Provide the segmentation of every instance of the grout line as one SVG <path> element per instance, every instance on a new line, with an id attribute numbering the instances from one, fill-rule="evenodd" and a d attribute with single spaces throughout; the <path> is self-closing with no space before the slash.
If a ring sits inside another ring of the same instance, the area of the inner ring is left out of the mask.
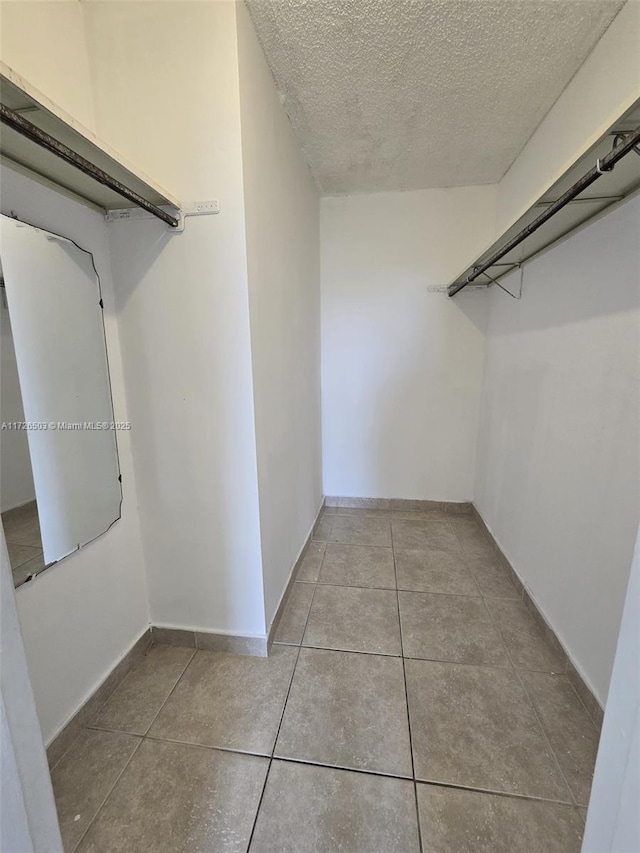
<path id="1" fill-rule="evenodd" d="M 576 696 L 577 696 L 578 700 L 585 711 L 590 722 L 596 731 L 599 737 L 601 737 L 601 727 L 598 727 L 592 717 L 586 705 L 583 701 L 574 684 L 569 676 L 568 671 L 563 674 Z"/>
<path id="2" fill-rule="evenodd" d="M 421 828 L 415 767 L 412 733 L 409 706 L 408 691 L 406 673 L 402 624 L 400 609 L 400 601 L 399 597 L 395 551 L 392 526 L 391 538 L 392 542 L 392 555 L 394 570 L 396 593 L 396 601 L 398 617 L 403 678 L 404 689 L 409 741 L 409 745 L 411 765 L 411 771 L 413 783 L 415 809 L 417 828 L 418 843 L 421 853 L 424 853 Z"/>
<path id="3" fill-rule="evenodd" d="M 193 649 L 191 656 L 187 662 L 182 672 L 165 698 L 150 724 L 145 731 L 145 735 L 149 732 L 155 722 L 163 709 L 171 697 L 194 659 L 195 659 L 198 649 Z"/>
<path id="4" fill-rule="evenodd" d="M 148 735 L 148 732 L 196 656 L 195 649 L 183 671 L 159 709 L 145 735 L 128 735 L 140 739 L 138 744 L 108 792 L 92 820 L 79 840 L 74 850 L 79 846 L 95 821 L 139 748 L 143 740 L 181 744 L 186 746 L 226 752 L 262 758 L 267 758 L 269 762 L 249 841 L 250 846 L 254 834 L 258 816 L 263 799 L 273 760 L 326 768 L 413 782 L 416 805 L 416 815 L 418 836 L 422 846 L 417 790 L 417 784 L 433 785 L 526 800 L 532 800 L 561 805 L 570 808 L 584 808 L 581 804 L 577 803 L 567 782 L 567 789 L 573 802 L 518 794 L 486 788 L 473 787 L 434 780 L 418 780 L 415 776 L 407 686 L 403 660 L 403 670 L 404 676 L 413 778 L 375 771 L 363 770 L 359 768 L 344 767 L 282 756 L 275 757 L 274 752 L 296 671 L 302 646 L 298 646 L 298 652 L 289 684 L 272 750 L 270 755 L 169 739 Z M 311 605 L 305 623 L 305 630 L 310 619 Z M 399 617 L 400 632 L 402 641 L 402 633 L 401 622 Z M 546 738 L 546 733 L 540 721 L 541 728 Z M 528 699 L 533 704 L 526 690 L 523 686 Z M 555 759 L 555 753 L 551 747 L 552 753 Z"/>
<path id="5" fill-rule="evenodd" d="M 180 675 L 164 700 L 144 735 L 138 735 L 127 732 L 119 732 L 140 739 L 138 743 L 74 848 L 75 851 L 86 836 L 144 740 L 166 742 L 268 759 L 268 765 L 248 844 L 248 850 L 253 840 L 273 761 L 280 761 L 359 773 L 413 782 L 416 807 L 417 828 L 420 847 L 423 851 L 417 788 L 418 784 L 431 785 L 519 799 L 556 804 L 575 809 L 584 809 L 585 805 L 578 802 L 563 770 L 530 694 L 523 681 L 520 672 L 527 671 L 549 673 L 550 671 L 516 667 L 499 627 L 485 600 L 504 600 L 500 597 L 484 595 L 481 591 L 480 596 L 455 593 L 436 593 L 425 590 L 402 590 L 398 588 L 396 559 L 392 525 L 390 522 L 391 534 L 391 547 L 396 585 L 394 589 L 386 587 L 357 587 L 347 584 L 330 584 L 320 580 L 328 545 L 358 545 L 362 543 L 334 543 L 327 540 L 310 539 L 308 544 L 325 545 L 318 571 L 318 579 L 314 582 L 293 580 L 297 583 L 312 584 L 314 587 L 299 643 L 274 642 L 274 644 L 298 648 L 271 751 L 267 754 L 187 742 L 149 735 L 150 730 L 177 687 L 196 655 L 197 650 L 193 649 L 192 654 Z M 414 660 L 438 662 L 454 665 L 503 670 L 506 668 L 490 664 L 480 664 L 430 658 L 415 658 L 405 656 L 399 596 L 400 592 L 482 599 L 484 606 L 504 648 L 511 667 L 526 698 L 533 711 L 570 798 L 570 801 L 546 798 L 432 780 L 416 779 L 405 661 Z M 385 657 L 399 657 L 381 652 L 370 652 L 346 649 L 332 649 L 320 646 L 304 646 L 304 639 L 310 619 L 314 599 L 318 586 L 329 586 L 389 591 L 395 592 L 400 638 L 400 657 L 402 661 L 412 772 L 411 777 L 356 768 L 344 767 L 314 761 L 274 755 L 302 649 L 309 648 L 350 654 L 369 654 Z M 565 675 L 592 725 L 597 729 L 586 706 L 569 678 Z M 117 732 L 113 729 L 104 729 L 84 724 L 81 730 L 90 729 Z M 461 541 L 455 530 L 455 523 L 438 521 L 452 527 L 456 540 Z M 462 549 L 461 558 L 475 555 Z M 358 518 L 349 512 L 345 517 Z M 367 546 L 368 547 L 389 548 L 389 546 Z M 431 551 L 441 549 L 409 549 Z M 460 554 L 460 550 L 447 552 Z M 333 517 L 330 526 L 333 531 Z M 394 519 L 380 518 L 385 521 Z M 475 575 L 470 572 L 475 582 Z"/>
<path id="6" fill-rule="evenodd" d="M 511 666 L 483 663 L 476 663 L 465 661 L 459 661 L 443 658 L 437 658 L 417 657 L 413 655 L 392 654 L 378 651 L 372 652 L 350 649 L 336 648 L 332 648 L 324 646 L 310 645 L 303 643 L 301 647 L 309 649 L 346 654 L 362 655 L 372 657 L 399 658 L 430 663 L 441 663 L 450 664 L 454 666 L 471 667 L 479 669 L 495 669 L 500 670 L 511 669 Z M 279 642 L 273 644 L 293 648 L 297 648 L 300 644 Z M 549 670 L 523 670 L 527 671 L 549 674 Z"/>
<path id="7" fill-rule="evenodd" d="M 431 590 L 423 589 L 414 589 L 398 586 L 394 587 L 376 586 L 365 586 L 352 583 L 340 583 L 332 581 L 306 581 L 296 581 L 296 583 L 316 584 L 322 586 L 333 586 L 343 588 L 352 588 L 356 589 L 411 593 L 426 595 L 459 597 L 464 598 L 476 598 L 493 597 L 491 596 L 485 596 L 480 592 L 471 594 L 467 593 L 436 592 Z M 448 554 L 454 552 L 444 552 Z M 473 575 L 470 573 L 474 581 Z"/>
<path id="8" fill-rule="evenodd" d="M 495 790 L 490 788 L 486 788 L 471 786 L 466 786 L 462 784 L 447 782 L 436 780 L 426 780 L 420 779 L 416 783 L 423 785 L 434 786 L 457 790 L 467 791 L 519 800 L 532 801 L 563 806 L 569 809 L 584 808 L 566 800 L 561 800 L 555 799 Z"/>
<path id="9" fill-rule="evenodd" d="M 567 668 L 564 673 L 562 673 L 578 699 L 580 704 L 585 711 L 589 720 L 600 738 L 601 736 L 601 731 L 602 727 L 597 725 L 590 712 L 572 681 L 571 677 L 569 675 L 569 671 L 568 667 L 570 662 L 565 652 L 567 660 Z"/>
<path id="10" fill-rule="evenodd" d="M 327 542 L 323 551 L 322 555 L 318 569 L 316 580 L 314 583 L 316 584 L 320 582 L 319 579 L 321 575 L 324 564 L 329 543 Z M 305 631 L 306 629 L 306 621 L 305 623 Z M 308 613 L 307 618 L 308 622 L 308 620 Z M 313 601 L 313 595 L 312 598 Z M 310 613 L 310 607 L 309 610 Z"/>
<path id="11" fill-rule="evenodd" d="M 517 670 L 521 672 L 528 672 L 559 676 L 564 675 L 554 670 L 542 669 L 535 669 L 528 667 L 515 667 L 509 657 L 509 664 L 502 665 L 490 663 L 481 663 L 440 658 L 419 657 L 411 655 L 392 654 L 378 651 L 370 652 L 360 650 L 331 648 L 326 646 L 308 645 L 303 643 L 301 647 L 314 650 L 371 656 L 394 658 L 402 658 L 407 660 L 430 663 L 442 663 L 453 666 L 468 667 L 479 669 L 502 670 Z M 280 645 L 291 648 L 296 648 L 301 645 L 297 643 L 279 641 L 273 645 Z"/>
<path id="12" fill-rule="evenodd" d="M 64 750 L 55 763 L 49 766 L 49 774 L 51 775 L 58 766 L 62 760 L 67 754 L 71 748 L 77 741 L 84 731 L 90 727 L 84 720 L 84 716 L 82 716 L 82 721 L 80 724 L 80 728 L 76 736 L 71 741 L 66 749 Z M 83 708 L 81 707 L 76 714 L 81 714 Z M 69 723 L 65 724 L 69 726 Z M 46 746 L 45 748 L 45 754 L 46 752 Z"/>
<path id="13" fill-rule="evenodd" d="M 458 547 L 454 548 L 414 547 L 403 547 L 398 550 L 402 550 L 435 551 L 465 556 L 478 557 L 482 557 L 486 556 L 485 554 L 471 551 L 464 550 L 458 543 Z M 313 538 L 312 542 L 335 546 L 377 548 L 389 550 L 391 546 L 388 544 L 381 545 L 372 543 L 354 542 L 337 541 L 330 539 L 317 539 Z M 440 524 L 450 524 L 445 521 Z"/>
<path id="14" fill-rule="evenodd" d="M 156 743 L 168 743 L 176 745 L 212 751 L 216 751 L 250 757 L 255 757 L 270 760 L 270 752 L 262 752 L 219 745 L 214 745 L 206 744 L 194 741 L 184 740 L 163 736 L 147 734 L 141 739 Z"/>
<path id="15" fill-rule="evenodd" d="M 312 586 L 313 590 L 309 604 L 309 608 L 306 616 L 304 625 L 302 629 L 302 634 L 301 638 L 298 642 L 277 640 L 275 638 L 275 634 L 271 645 L 282 645 L 294 647 L 298 647 L 302 646 L 303 641 L 311 610 L 311 608 L 315 594 L 317 583 L 309 581 L 301 582 L 296 581 L 296 583 L 304 583 L 308 586 Z M 283 615 L 284 617 L 284 610 Z"/>
<path id="16" fill-rule="evenodd" d="M 479 592 L 471 594 L 465 593 L 436 592 L 431 590 L 421 589 L 410 589 L 402 587 L 360 586 L 355 584 L 351 584 L 323 581 L 318 580 L 314 581 L 308 580 L 296 580 L 295 583 L 310 585 L 331 586 L 335 586 L 343 588 L 352 588 L 370 590 L 396 591 L 410 593 L 471 598 L 479 598 L 503 601 L 520 601 L 520 598 L 504 595 L 493 595 L 482 592 L 479 586 L 472 570 L 467 568 Z M 435 550 L 431 551 L 427 549 L 419 549 L 425 551 L 425 553 L 440 553 Z M 442 553 L 453 554 L 459 553 L 450 551 Z M 382 546 L 365 546 L 368 547 L 384 547 Z"/>
<path id="17" fill-rule="evenodd" d="M 533 701 L 521 677 L 518 669 L 513 662 L 512 657 L 506 643 L 503 638 L 498 625 L 490 610 L 485 604 L 487 610 L 496 630 L 500 637 L 507 655 L 512 664 L 513 670 L 517 680 L 529 703 L 547 744 L 560 775 L 565 784 L 573 805 L 578 806 L 576 798 L 564 772 L 561 766 L 555 751 Z"/>
<path id="18" fill-rule="evenodd" d="M 119 774 L 100 805 L 91 821 L 78 841 L 78 844 L 74 847 L 74 851 L 77 849 L 99 816 L 107 801 L 140 747 L 148 732 L 151 728 L 162 710 L 184 675 L 186 671 L 195 657 L 197 650 L 194 648 L 192 654 L 185 666 L 182 672 L 169 692 L 152 721 L 146 730 L 145 735 L 133 735 L 127 732 L 119 732 L 117 733 L 138 737 L 140 741 Z M 100 730 L 93 727 L 90 727 L 94 730 Z"/>
<path id="19" fill-rule="evenodd" d="M 99 806 L 94 816 L 72 849 L 69 853 L 74 853 L 80 846 L 89 831 L 96 821 L 106 803 L 142 744 L 144 737 L 137 736 L 139 741 L 129 758 L 116 778 L 113 784 L 109 789 Z"/>
<path id="20" fill-rule="evenodd" d="M 556 764 L 567 787 L 573 804 L 577 806 L 581 805 L 578 801 L 560 763 L 555 750 L 533 700 L 521 677 L 519 671 L 515 670 L 517 678 L 527 698 L 533 709 L 534 713 L 550 749 Z"/>
<path id="21" fill-rule="evenodd" d="M 450 788 L 522 800 L 532 800 L 545 803 L 561 805 L 571 808 L 587 808 L 583 805 L 577 805 L 569 801 L 479 787 L 432 779 L 413 779 L 409 776 L 402 776 L 395 773 L 386 773 L 381 771 L 324 763 L 307 759 L 274 755 L 272 760 L 282 762 L 354 773 L 366 776 L 373 776 L 405 782 L 415 782 L 419 784 Z M 142 737 L 138 736 L 141 741 L 149 741 L 161 743 L 169 743 L 185 747 L 269 760 L 270 756 L 266 753 L 253 752 L 219 745 L 215 746 L 187 741 L 183 741 L 152 735 L 146 735 Z"/>
<path id="22" fill-rule="evenodd" d="M 331 545 L 356 547 L 379 548 L 389 550 L 390 546 L 389 544 L 381 545 L 368 543 L 366 545 L 361 542 L 350 542 L 336 541 L 329 539 L 318 540 L 314 539 L 312 541 L 325 543 L 327 547 Z"/>
<path id="23" fill-rule="evenodd" d="M 402 776 L 395 773 L 378 770 L 366 770 L 361 768 L 325 763 L 304 758 L 299 758 L 288 756 L 274 755 L 272 760 L 307 766 L 357 773 L 362 775 L 413 783 L 413 778 L 409 775 Z"/>
<path id="24" fill-rule="evenodd" d="M 147 632 L 145 631 L 132 647 L 122 660 L 118 662 L 93 692 L 83 703 L 73 716 L 63 727 L 58 733 L 48 747 L 45 747 L 45 753 L 76 717 L 80 717 L 81 721 L 79 730 L 77 734 L 62 753 L 54 764 L 49 765 L 49 771 L 50 775 L 70 750 L 85 730 L 118 731 L 118 730 L 101 729 L 92 725 L 85 718 L 84 714 L 86 706 L 103 686 L 120 664 L 124 662 Z M 127 673 L 110 692 L 96 711 L 91 719 L 94 719 L 120 686 L 133 671 L 139 662 L 141 658 L 146 656 L 152 647 L 151 643 L 138 657 Z"/>
<path id="25" fill-rule="evenodd" d="M 314 584 L 314 589 L 312 594 L 309 608 L 303 629 L 301 642 L 298 646 L 296 657 L 291 676 L 285 697 L 276 733 L 270 753 L 268 757 L 269 761 L 263 786 L 256 810 L 254 819 L 251 831 L 247 845 L 247 852 L 250 848 L 253 840 L 258 818 L 264 797 L 274 758 L 274 754 L 282 725 L 292 686 L 302 648 L 301 644 L 305 634 L 310 615 L 316 588 Z"/>
<path id="26" fill-rule="evenodd" d="M 599 702 L 590 687 L 577 670 L 563 642 L 561 642 L 554 628 L 538 605 L 530 589 L 523 578 L 517 573 L 480 514 L 476 506 L 472 504 L 473 508 L 472 515 L 484 534 L 488 537 L 500 561 L 505 564 L 514 585 L 520 592 L 519 600 L 523 602 L 528 609 L 533 608 L 534 619 L 542 622 L 545 632 L 550 632 L 560 647 L 565 658 L 565 668 L 563 674 L 569 677 L 570 667 L 574 669 L 578 678 L 587 692 L 602 710 Z M 600 735 L 602 728 L 602 721 L 597 722 L 594 718 L 580 695 L 571 678 L 569 678 L 571 685 L 578 696 L 596 730 Z M 526 603 L 529 598 L 530 606 Z"/>
<path id="27" fill-rule="evenodd" d="M 303 648 L 325 651 L 332 651 L 353 654 L 394 658 L 401 658 L 402 654 L 401 651 L 392 653 L 390 652 L 376 651 L 367 651 L 359 649 L 340 648 L 304 643 L 304 641 L 299 645 Z"/>
<path id="28" fill-rule="evenodd" d="M 275 642 L 275 638 L 280 628 L 284 614 L 295 589 L 296 579 L 304 561 L 308 549 L 311 544 L 311 540 L 309 539 L 294 566 L 267 633 L 267 652 L 266 657 L 268 657 L 272 647 Z"/>

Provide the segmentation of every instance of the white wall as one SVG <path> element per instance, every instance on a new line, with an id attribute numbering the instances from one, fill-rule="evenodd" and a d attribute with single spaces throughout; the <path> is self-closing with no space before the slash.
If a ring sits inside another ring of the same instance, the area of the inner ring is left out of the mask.
<path id="1" fill-rule="evenodd" d="M 605 702 L 640 508 L 640 366 L 639 357 L 640 311 L 640 200 L 634 199 L 535 260 L 524 269 L 524 294 L 519 302 L 493 287 L 491 294 L 475 499 L 480 513 L 559 636 L 573 660 L 601 701 Z M 518 288 L 517 274 L 504 280 L 505 287 Z"/>
<path id="2" fill-rule="evenodd" d="M 640 654 L 640 533 L 639 529 L 626 598 L 593 782 L 582 851 L 586 853 L 622 853 L 640 850 L 640 815 L 638 809 L 640 798 L 640 669 L 638 665 Z"/>
<path id="3" fill-rule="evenodd" d="M 149 622 L 146 584 L 129 433 L 121 432 L 117 436 L 123 483 L 122 518 L 103 536 L 18 589 L 16 595 L 28 663 L 44 738 L 48 742 L 145 630 Z M 24 221 L 69 237 L 92 253 L 100 276 L 105 307 L 104 314 L 115 416 L 116 420 L 130 421 L 125 400 L 122 367 L 104 219 L 100 215 L 75 202 L 8 169 L 2 168 L 2 211 L 15 210 Z"/>
<path id="4" fill-rule="evenodd" d="M 35 86 L 41 89 L 88 127 L 93 128 L 93 113 L 81 3 L 69 0 L 54 2 L 22 2 L 18 0 L 4 0 L 0 4 L 0 58 Z M 35 498 L 26 433 L 6 433 L 2 432 L 2 511 Z M 9 353 L 5 351 L 6 313 L 3 309 L 2 327 L 3 339 L 3 361 L 2 380 L 8 384 L 3 391 L 3 403 L 21 415 L 10 420 L 24 420 L 21 402 L 12 395 L 12 403 L 7 398 L 6 387 L 16 386 L 6 373 L 5 363 L 9 364 Z M 15 491 L 10 484 L 25 484 Z"/>
<path id="5" fill-rule="evenodd" d="M 3 61 L 89 129 L 94 130 L 94 116 L 90 85 L 88 57 L 84 32 L 83 5 L 75 0 L 35 0 L 29 3 L 22 0 L 1 0 L 0 5 L 0 55 Z"/>
<path id="6" fill-rule="evenodd" d="M 0 670 L 0 714 L 1 718 L 0 749 L 0 850 L 10 853 L 62 853 L 62 845 L 49 773 L 20 631 L 13 588 L 13 582 L 3 531 L 0 530 L 0 646 L 2 650 L 2 666 Z"/>
<path id="7" fill-rule="evenodd" d="M 547 115 L 498 185 L 497 236 L 509 227 L 640 97 L 640 0 L 628 0 L 623 8 Z"/>
<path id="8" fill-rule="evenodd" d="M 35 492 L 26 430 L 0 430 L 0 506 L 2 512 L 29 502 L 35 499 Z M 3 303 L 0 307 L 0 418 L 2 422 L 25 421 L 24 412 L 17 368 L 13 338 L 8 308 Z"/>
<path id="9" fill-rule="evenodd" d="M 291 570 L 313 524 L 322 500 L 321 465 L 319 199 L 305 159 L 299 148 L 245 6 L 241 3 L 237 9 L 243 168 L 252 355 L 264 587 L 267 626 L 271 623 Z"/>
<path id="10" fill-rule="evenodd" d="M 43 735 L 48 742 L 148 625 L 151 613 L 153 623 L 262 636 L 266 630 L 262 587 L 244 222 L 235 5 L 231 2 L 181 4 L 117 3 L 55 4 L 61 18 L 43 9 L 48 28 L 47 39 L 31 37 L 40 4 L 16 3 L 13 30 L 4 27 L 6 60 L 73 114 L 92 126 L 103 138 L 185 200 L 219 198 L 223 207 L 219 217 L 190 220 L 185 234 L 171 235 L 152 219 L 108 226 L 98 214 L 7 170 L 3 180 L 3 205 L 34 224 L 64 233 L 94 252 L 102 280 L 116 420 L 132 420 L 132 434 L 118 434 L 124 491 L 123 518 L 105 536 L 22 587 L 16 594 Z M 150 581 L 147 593 L 133 465 L 134 454 Z M 66 28 L 72 9 L 84 11 L 82 32 Z M 77 64 L 71 81 L 60 70 L 60 51 Z M 92 61 L 89 75 L 82 72 L 85 33 Z M 118 289 L 112 290 L 107 239 Z M 119 345 L 126 365 L 127 405 Z M 190 79 L 190 98 L 184 99 L 184 79 Z"/>
<path id="11" fill-rule="evenodd" d="M 486 294 L 469 292 L 452 301 L 441 293 L 429 293 L 427 287 L 444 285 L 494 234 L 495 187 L 472 187 L 324 198 L 321 206 L 322 298 L 322 385 L 324 493 L 332 495 L 465 501 L 472 498 L 476 433 L 484 351 Z"/>
<path id="12" fill-rule="evenodd" d="M 132 162 L 142 163 L 147 171 L 187 204 L 195 200 L 220 199 L 220 215 L 189 219 L 183 234 L 169 234 L 166 226 L 151 220 L 121 222 L 109 227 L 142 522 L 148 567 L 151 617 L 154 624 L 246 635 L 265 635 L 246 264 L 236 21 L 234 2 L 158 3 L 86 3 L 85 8 L 97 132 Z"/>

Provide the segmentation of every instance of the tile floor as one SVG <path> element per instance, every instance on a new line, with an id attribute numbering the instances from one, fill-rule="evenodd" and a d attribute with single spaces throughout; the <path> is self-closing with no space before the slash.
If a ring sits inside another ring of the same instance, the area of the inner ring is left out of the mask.
<path id="1" fill-rule="evenodd" d="M 110 697 L 51 771 L 66 851 L 86 853 L 195 853 L 334 853 L 579 853 L 599 733 L 565 673 L 566 661 L 525 605 L 509 574 L 472 517 L 433 513 L 327 509 L 323 512 L 282 614 L 268 659 L 160 645 L 151 648 Z"/>
<path id="2" fill-rule="evenodd" d="M 2 522 L 5 534 L 14 583 L 16 587 L 23 583 L 26 579 L 44 568 L 43 552 L 37 508 L 37 503 L 35 501 L 2 513 Z"/>

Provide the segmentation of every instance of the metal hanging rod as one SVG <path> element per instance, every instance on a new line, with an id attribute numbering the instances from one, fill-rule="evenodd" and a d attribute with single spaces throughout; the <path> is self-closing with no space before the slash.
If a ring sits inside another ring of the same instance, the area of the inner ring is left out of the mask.
<path id="1" fill-rule="evenodd" d="M 622 200 L 624 196 L 617 195 L 613 196 L 591 196 L 584 198 L 575 198 L 569 203 L 576 204 L 588 204 L 596 202 L 611 202 L 611 203 Z M 543 206 L 545 207 L 554 202 L 547 200 L 545 201 L 538 201 L 533 205 L 537 207 Z"/>
<path id="2" fill-rule="evenodd" d="M 640 126 L 636 130 L 629 132 L 619 144 L 603 158 L 597 160 L 596 165 L 574 184 L 561 196 L 518 233 L 480 265 L 474 267 L 472 272 L 468 275 L 465 281 L 450 285 L 447 292 L 450 297 L 454 296 L 477 278 L 537 230 L 583 191 L 593 184 L 604 174 L 613 170 L 617 163 L 630 152 L 635 150 L 640 143 Z"/>
<path id="3" fill-rule="evenodd" d="M 174 228 L 179 226 L 179 220 L 141 196 L 85 158 L 80 155 L 5 105 L 0 103 L 0 121 L 35 143 L 52 153 L 103 185 L 112 190 L 137 206 L 142 208 Z"/>

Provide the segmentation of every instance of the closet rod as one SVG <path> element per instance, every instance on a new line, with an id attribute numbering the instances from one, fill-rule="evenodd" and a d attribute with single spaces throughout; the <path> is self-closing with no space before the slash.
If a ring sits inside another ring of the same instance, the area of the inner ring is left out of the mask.
<path id="1" fill-rule="evenodd" d="M 544 224 L 578 195 L 601 177 L 604 173 L 612 171 L 617 162 L 640 144 L 640 127 L 626 135 L 624 140 L 604 157 L 597 160 L 596 165 L 573 185 L 561 196 L 518 233 L 480 265 L 474 266 L 473 270 L 467 277 L 465 281 L 450 285 L 447 292 L 450 297 L 454 296 L 517 246 Z"/>
<path id="2" fill-rule="evenodd" d="M 163 221 L 172 227 L 179 226 L 179 220 L 147 200 L 95 165 L 5 105 L 0 103 L 0 121 L 35 143 L 52 153 L 92 178 Z"/>

